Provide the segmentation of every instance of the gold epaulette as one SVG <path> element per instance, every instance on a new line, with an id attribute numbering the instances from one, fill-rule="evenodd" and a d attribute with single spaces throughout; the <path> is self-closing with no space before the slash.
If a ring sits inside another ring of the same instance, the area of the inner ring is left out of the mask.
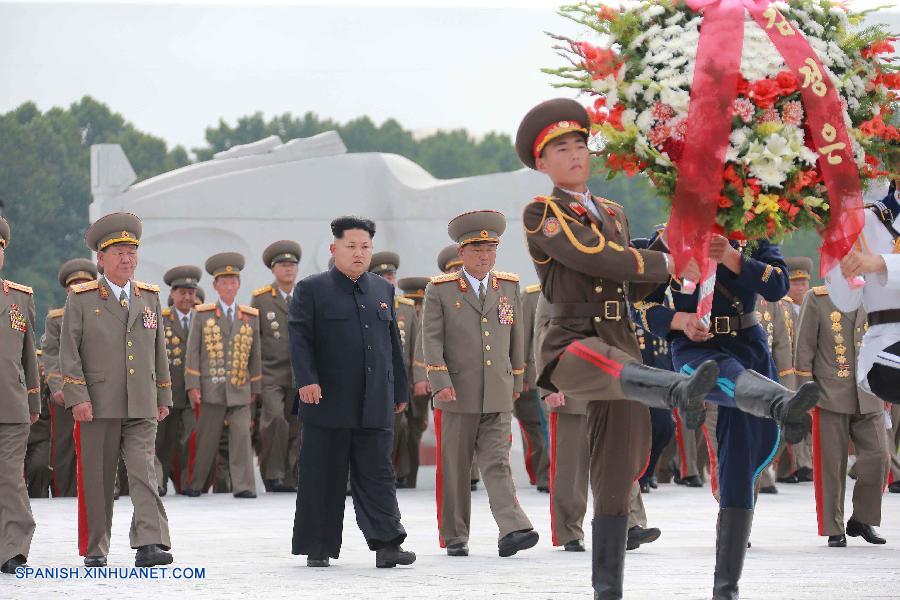
<path id="1" fill-rule="evenodd" d="M 135 280 L 133 283 L 136 287 L 142 290 L 158 293 L 161 291 L 158 285 L 151 284 Z"/>
<path id="2" fill-rule="evenodd" d="M 99 289 L 100 285 L 99 280 L 92 280 L 84 283 L 76 284 L 72 286 L 72 292 L 79 294 L 85 292 Z"/>
<path id="3" fill-rule="evenodd" d="M 202 304 L 195 307 L 195 311 L 200 312 L 206 312 L 210 311 L 215 310 L 217 304 L 213 303 L 207 304 Z"/>
<path id="4" fill-rule="evenodd" d="M 826 286 L 815 286 L 817 287 L 813 287 L 813 293 L 818 296 L 821 296 L 828 295 L 828 291 Z"/>
<path id="5" fill-rule="evenodd" d="M 171 308 L 170 308 L 167 307 L 162 309 L 162 316 L 167 317 L 171 316 Z"/>
<path id="6" fill-rule="evenodd" d="M 786 296 L 782 298 L 782 302 L 783 301 L 790 303 L 793 303 L 793 301 L 790 296 Z"/>
<path id="7" fill-rule="evenodd" d="M 608 199 L 596 196 L 594 197 L 603 203 L 610 204 L 624 210 L 624 208 L 622 205 Z"/>
<path id="8" fill-rule="evenodd" d="M 250 306 L 239 304 L 239 310 L 244 313 L 253 316 L 259 316 L 259 310 Z"/>
<path id="9" fill-rule="evenodd" d="M 56 309 L 52 309 L 48 311 L 48 316 L 51 318 L 59 318 L 64 316 L 65 309 L 63 308 L 58 308 Z"/>
<path id="10" fill-rule="evenodd" d="M 456 270 L 456 272 L 433 276 L 430 281 L 434 284 L 439 284 L 451 282 L 456 281 L 460 278 L 460 272 Z"/>
<path id="11" fill-rule="evenodd" d="M 509 281 L 517 283 L 519 282 L 519 275 L 514 273 L 497 271 L 493 271 L 494 276 L 498 279 Z"/>
<path id="12" fill-rule="evenodd" d="M 539 284 L 533 284 L 531 285 L 530 285 L 525 288 L 525 292 L 529 294 L 539 292 L 541 291 L 541 285 Z"/>
<path id="13" fill-rule="evenodd" d="M 402 304 L 411 306 L 415 306 L 415 302 L 412 300 L 404 297 L 398 296 L 394 299 L 400 304 Z"/>
<path id="14" fill-rule="evenodd" d="M 33 294 L 33 290 L 31 287 L 16 283 L 12 281 L 8 280 L 4 280 L 4 288 L 12 289 L 23 292 L 27 294 Z"/>
<path id="15" fill-rule="evenodd" d="M 271 284 L 257 289 L 252 292 L 252 297 L 257 297 L 264 294 L 269 293 L 274 297 L 275 295 L 275 291 Z"/>

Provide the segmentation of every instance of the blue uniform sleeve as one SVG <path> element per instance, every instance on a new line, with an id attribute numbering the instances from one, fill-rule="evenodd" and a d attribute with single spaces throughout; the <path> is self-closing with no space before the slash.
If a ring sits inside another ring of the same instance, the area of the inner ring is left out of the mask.
<path id="1" fill-rule="evenodd" d="M 301 280 L 295 287 L 289 312 L 288 328 L 291 353 L 291 360 L 296 384 L 298 388 L 319 383 L 315 359 L 315 303 L 314 294 L 306 280 Z"/>
<path id="2" fill-rule="evenodd" d="M 750 256 L 743 256 L 740 275 L 733 276 L 733 282 L 760 295 L 768 301 L 777 302 L 786 296 L 790 286 L 787 266 L 779 247 L 765 240 L 761 240 Z"/>
<path id="3" fill-rule="evenodd" d="M 642 300 L 634 305 L 638 319 L 638 324 L 658 338 L 664 338 L 669 334 L 672 320 L 677 311 L 665 305 L 667 283 L 659 286 Z"/>
<path id="4" fill-rule="evenodd" d="M 389 303 L 392 317 L 390 327 L 391 346 L 394 378 L 394 403 L 395 405 L 409 402 L 409 387 L 404 360 L 402 343 L 399 332 L 393 300 Z M 389 298 L 394 299 L 394 287 L 391 285 Z"/>

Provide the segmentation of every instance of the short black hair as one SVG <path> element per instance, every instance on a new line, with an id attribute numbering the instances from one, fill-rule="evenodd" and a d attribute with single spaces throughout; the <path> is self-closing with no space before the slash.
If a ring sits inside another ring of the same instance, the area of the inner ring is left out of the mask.
<path id="1" fill-rule="evenodd" d="M 353 216 L 342 216 L 333 220 L 330 225 L 333 234 L 336 239 L 342 239 L 346 230 L 359 229 L 369 232 L 370 238 L 374 237 L 376 229 L 375 223 L 372 220 L 361 217 Z"/>

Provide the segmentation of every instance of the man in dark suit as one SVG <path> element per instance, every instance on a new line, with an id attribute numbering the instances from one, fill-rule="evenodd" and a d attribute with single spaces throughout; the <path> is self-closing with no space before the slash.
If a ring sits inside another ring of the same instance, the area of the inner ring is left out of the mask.
<path id="1" fill-rule="evenodd" d="M 353 217 L 339 217 L 331 223 L 334 240 L 330 248 L 336 264 L 328 271 L 304 278 L 295 288 L 289 316 L 289 332 L 292 364 L 301 402 L 302 439 L 299 460 L 299 480 L 293 539 L 293 554 L 306 554 L 308 567 L 329 567 L 329 557 L 339 558 L 347 477 L 349 468 L 356 519 L 371 550 L 376 551 L 376 567 L 383 568 L 412 564 L 416 557 L 399 546 L 406 538 L 396 498 L 395 476 L 391 460 L 394 413 L 405 410 L 409 395 L 400 336 L 395 317 L 393 285 L 369 272 L 375 226 L 371 220 Z"/>

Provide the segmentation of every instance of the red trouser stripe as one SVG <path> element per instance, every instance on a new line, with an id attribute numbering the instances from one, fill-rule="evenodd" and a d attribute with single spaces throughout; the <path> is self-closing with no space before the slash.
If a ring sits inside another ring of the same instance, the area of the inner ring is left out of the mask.
<path id="1" fill-rule="evenodd" d="M 574 342 L 566 348 L 566 352 L 572 353 L 576 356 L 593 364 L 599 368 L 607 374 L 616 378 L 620 378 L 623 365 L 596 352 L 579 342 Z"/>
<path id="2" fill-rule="evenodd" d="M 701 425 L 701 426 L 706 442 L 708 451 L 710 466 L 711 491 L 714 498 L 718 499 L 717 457 L 710 436 L 708 429 L 705 423 Z"/>
<path id="3" fill-rule="evenodd" d="M 673 415 L 675 419 L 675 423 L 676 427 L 675 431 L 676 435 L 676 443 L 679 452 L 680 466 L 680 476 L 683 480 L 687 475 L 687 465 L 685 444 L 682 432 L 682 422 L 679 413 L 677 409 L 673 409 Z"/>
<path id="4" fill-rule="evenodd" d="M 77 499 L 78 521 L 78 538 L 79 552 L 80 556 L 87 556 L 88 548 L 88 523 L 84 490 L 81 439 L 80 423 L 76 421 L 74 427 L 73 435 L 75 444 L 76 455 L 77 481 Z"/>
<path id="5" fill-rule="evenodd" d="M 441 548 L 445 548 L 446 544 L 440 533 L 442 514 L 442 455 L 441 451 L 442 439 L 442 409 L 434 409 L 434 415 L 436 442 L 436 503 L 439 540 L 439 544 Z"/>
<path id="6" fill-rule="evenodd" d="M 530 438 L 527 434 L 525 425 L 520 420 L 519 423 L 525 448 L 525 465 L 529 480 L 531 485 L 536 485 L 536 480 L 535 467 L 533 463 L 534 458 L 533 454 L 533 450 Z"/>
<path id="7" fill-rule="evenodd" d="M 812 443 L 813 467 L 814 489 L 818 531 L 818 536 L 824 536 L 824 531 L 823 520 L 824 516 L 823 507 L 823 473 L 821 443 L 820 416 L 820 409 L 816 406 L 812 411 Z"/>
<path id="8" fill-rule="evenodd" d="M 190 435 L 188 446 L 189 450 L 188 469 L 188 474 L 187 478 L 188 486 L 190 486 L 193 480 L 193 474 L 195 463 L 197 429 L 199 421 L 200 406 L 198 402 L 193 408 L 195 417 L 195 425 L 193 430 Z"/>
<path id="9" fill-rule="evenodd" d="M 552 544 L 554 546 L 560 545 L 556 535 L 554 520 L 553 497 L 555 485 L 555 480 L 557 469 L 557 433 L 558 413 L 550 412 L 550 457 L 549 488 L 551 532 Z"/>

